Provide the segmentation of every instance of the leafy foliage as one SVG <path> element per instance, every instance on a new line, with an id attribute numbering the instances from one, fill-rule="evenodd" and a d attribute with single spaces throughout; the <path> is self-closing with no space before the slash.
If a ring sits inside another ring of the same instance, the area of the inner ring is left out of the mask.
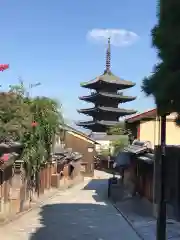
<path id="1" fill-rule="evenodd" d="M 114 150 L 113 155 L 117 155 L 118 152 L 123 150 L 124 147 L 128 145 L 128 137 L 126 136 L 120 136 L 120 138 L 118 140 L 114 141 L 111 143 L 111 148 L 112 146 Z"/>
<path id="2" fill-rule="evenodd" d="M 26 173 L 27 177 L 37 176 L 39 172 L 41 165 L 49 160 L 54 137 L 57 132 L 60 124 L 62 126 L 64 122 L 63 118 L 61 105 L 57 104 L 59 103 L 54 100 L 46 97 L 29 98 L 29 95 L 24 86 L 22 82 L 18 85 L 11 86 L 8 92 L 4 92 L 0 93 L 0 134 L 1 138 L 0 141 L 9 140 L 17 140 L 22 142 L 24 146 L 21 158 L 24 160 Z M 37 122 L 37 126 L 32 126 L 33 121 Z"/>
<path id="3" fill-rule="evenodd" d="M 167 114 L 175 111 L 178 115 L 178 120 L 180 117 L 180 93 L 179 95 L 180 89 L 180 60 L 179 62 L 180 56 L 180 1 L 177 0 L 173 1 L 163 0 L 159 1 L 158 8 L 158 23 L 152 30 L 152 42 L 157 51 L 160 62 L 154 67 L 153 74 L 143 80 L 142 89 L 146 94 L 154 96 L 155 101 L 159 115 Z"/>
<path id="4" fill-rule="evenodd" d="M 110 149 L 103 149 L 103 148 L 99 151 L 99 155 L 106 158 L 110 155 Z"/>
<path id="5" fill-rule="evenodd" d="M 126 123 L 122 121 L 120 122 L 114 126 L 110 127 L 107 132 L 108 135 L 124 135 L 128 134 L 126 135 L 130 134 L 130 132 L 127 128 L 126 130 L 125 124 Z"/>
<path id="6" fill-rule="evenodd" d="M 14 92 L 10 91 L 7 93 L 4 92 L 0 93 L 0 139 L 1 141 L 10 139 L 15 140 L 21 140 L 26 131 L 30 128 L 30 123 L 31 121 L 29 117 L 30 115 L 30 110 L 29 105 L 25 103 L 21 97 L 21 96 L 14 94 Z"/>

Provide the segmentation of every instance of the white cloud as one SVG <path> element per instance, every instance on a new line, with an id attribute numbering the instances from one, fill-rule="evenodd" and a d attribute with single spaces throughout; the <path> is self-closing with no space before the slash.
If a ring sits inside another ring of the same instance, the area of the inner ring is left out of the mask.
<path id="1" fill-rule="evenodd" d="M 130 31 L 123 29 L 92 29 L 87 33 L 87 37 L 89 40 L 98 42 L 103 43 L 107 43 L 107 40 L 110 36 L 111 40 L 111 44 L 117 47 L 122 47 L 131 45 L 139 38 L 137 34 L 131 31 Z"/>

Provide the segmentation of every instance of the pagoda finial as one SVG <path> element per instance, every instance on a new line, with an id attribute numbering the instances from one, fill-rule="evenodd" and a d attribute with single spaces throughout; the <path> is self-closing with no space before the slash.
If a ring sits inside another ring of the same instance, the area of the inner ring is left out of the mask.
<path id="1" fill-rule="evenodd" d="M 106 52 L 106 72 L 109 73 L 110 71 L 111 60 L 111 56 L 110 41 L 110 36 L 108 39 L 108 46 Z"/>

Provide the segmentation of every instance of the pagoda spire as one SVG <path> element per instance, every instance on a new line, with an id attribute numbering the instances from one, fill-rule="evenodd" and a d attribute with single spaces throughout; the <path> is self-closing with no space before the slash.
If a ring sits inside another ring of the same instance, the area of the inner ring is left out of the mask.
<path id="1" fill-rule="evenodd" d="M 110 40 L 110 36 L 108 39 L 108 46 L 106 52 L 106 68 L 105 72 L 109 73 L 110 72 L 111 62 L 111 55 Z"/>

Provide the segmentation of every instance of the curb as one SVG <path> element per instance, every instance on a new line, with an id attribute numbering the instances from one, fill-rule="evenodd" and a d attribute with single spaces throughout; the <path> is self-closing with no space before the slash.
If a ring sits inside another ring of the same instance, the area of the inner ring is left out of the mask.
<path id="1" fill-rule="evenodd" d="M 111 201 L 110 201 L 113 207 L 121 214 L 124 219 L 128 224 L 134 231 L 141 240 L 145 240 L 141 235 L 136 229 L 132 223 L 125 214 L 122 214 L 124 213 L 120 210 L 118 208 L 115 203 L 114 203 Z"/>
<path id="2" fill-rule="evenodd" d="M 45 199 L 41 200 L 38 202 L 34 203 L 34 205 L 28 209 L 18 213 L 13 216 L 8 218 L 4 221 L 0 223 L 0 228 L 1 228 L 6 225 L 7 225 L 16 220 L 20 218 L 24 215 L 40 207 L 44 204 L 44 202 L 51 199 L 57 195 L 61 192 L 62 192 L 62 193 L 67 191 L 79 185 L 85 181 L 83 181 L 68 187 L 64 189 L 56 189 L 58 190 L 54 192 L 49 196 L 45 197 Z"/>

